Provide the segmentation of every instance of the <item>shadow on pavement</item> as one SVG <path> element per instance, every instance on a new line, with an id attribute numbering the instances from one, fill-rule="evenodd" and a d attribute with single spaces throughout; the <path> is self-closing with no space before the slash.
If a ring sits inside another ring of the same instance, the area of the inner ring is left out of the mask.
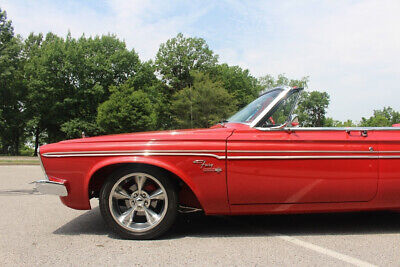
<path id="1" fill-rule="evenodd" d="M 108 228 L 101 216 L 99 207 L 98 207 L 86 212 L 67 223 L 53 232 L 54 234 L 65 235 L 79 235 L 83 234 L 88 235 L 110 235 L 110 237 L 115 237 Z"/>
<path id="2" fill-rule="evenodd" d="M 319 214 L 279 215 L 235 216 L 205 216 L 201 214 L 181 214 L 178 218 L 174 226 L 162 239 L 174 239 L 186 237 L 200 237 L 204 238 L 211 237 L 260 236 L 289 235 L 293 236 L 300 235 L 348 235 L 361 234 L 365 235 L 372 234 L 400 233 L 400 213 L 386 212 L 361 212 L 359 213 L 341 213 Z M 112 238 L 120 238 L 110 231 L 101 217 L 100 211 L 97 206 L 96 208 L 81 215 L 54 231 L 54 234 L 67 235 L 107 235 Z"/>

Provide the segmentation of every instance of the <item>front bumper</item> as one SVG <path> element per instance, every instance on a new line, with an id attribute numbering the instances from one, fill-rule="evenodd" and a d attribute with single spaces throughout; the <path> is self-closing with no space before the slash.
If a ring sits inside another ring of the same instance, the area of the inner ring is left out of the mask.
<path id="1" fill-rule="evenodd" d="M 38 191 L 43 194 L 48 194 L 52 195 L 63 196 L 63 197 L 68 195 L 68 192 L 66 187 L 63 183 L 46 180 L 39 180 L 34 182 L 37 190 Z"/>

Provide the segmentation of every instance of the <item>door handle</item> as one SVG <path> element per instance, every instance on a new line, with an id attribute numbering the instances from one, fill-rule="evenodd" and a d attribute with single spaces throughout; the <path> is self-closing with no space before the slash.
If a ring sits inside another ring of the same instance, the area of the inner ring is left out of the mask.
<path id="1" fill-rule="evenodd" d="M 366 130 L 346 130 L 346 133 L 349 135 L 351 135 L 351 132 L 357 131 L 360 132 L 360 136 L 365 137 L 369 136 L 368 135 L 368 131 Z"/>

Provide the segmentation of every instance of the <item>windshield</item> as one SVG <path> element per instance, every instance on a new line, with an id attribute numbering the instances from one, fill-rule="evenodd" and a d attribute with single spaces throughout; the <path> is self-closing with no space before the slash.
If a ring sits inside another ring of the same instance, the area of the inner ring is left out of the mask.
<path id="1" fill-rule="evenodd" d="M 295 110 L 300 91 L 296 91 L 292 92 L 288 95 L 276 105 L 273 110 L 270 111 L 264 119 L 265 123 L 261 122 L 261 127 L 272 127 L 279 126 L 283 125 L 290 120 L 290 117 L 293 111 Z"/>
<path id="2" fill-rule="evenodd" d="M 246 123 L 250 123 L 276 98 L 282 91 L 282 89 L 277 89 L 266 93 L 262 95 L 258 98 L 249 104 L 241 110 L 227 120 L 229 122 Z"/>

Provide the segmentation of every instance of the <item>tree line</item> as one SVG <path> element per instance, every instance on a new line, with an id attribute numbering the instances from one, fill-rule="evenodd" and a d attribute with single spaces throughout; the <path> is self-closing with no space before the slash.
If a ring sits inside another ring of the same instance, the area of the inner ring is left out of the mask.
<path id="1" fill-rule="evenodd" d="M 73 38 L 70 33 L 64 38 L 50 32 L 45 35 L 31 33 L 26 39 L 14 33 L 12 24 L 5 11 L 0 8 L 0 154 L 9 154 L 14 155 L 36 153 L 39 144 L 55 142 L 65 139 L 80 137 L 83 131 L 90 136 L 105 134 L 181 128 L 197 128 L 208 127 L 227 118 L 256 98 L 261 90 L 282 85 L 307 87 L 308 77 L 297 79 L 290 79 L 284 75 L 255 77 L 246 69 L 219 62 L 218 56 L 209 47 L 204 39 L 195 37 L 186 37 L 181 33 L 161 44 L 154 60 L 142 61 L 134 49 L 128 49 L 125 43 L 112 34 L 92 37 Z M 329 104 L 329 95 L 325 92 L 314 91 L 303 93 L 297 111 L 302 126 L 352 126 L 357 125 L 351 121 L 342 122 L 326 117 L 326 110 Z M 388 126 L 399 121 L 400 114 L 388 106 L 382 110 L 377 110 L 371 118 L 362 118 L 360 126 Z"/>

